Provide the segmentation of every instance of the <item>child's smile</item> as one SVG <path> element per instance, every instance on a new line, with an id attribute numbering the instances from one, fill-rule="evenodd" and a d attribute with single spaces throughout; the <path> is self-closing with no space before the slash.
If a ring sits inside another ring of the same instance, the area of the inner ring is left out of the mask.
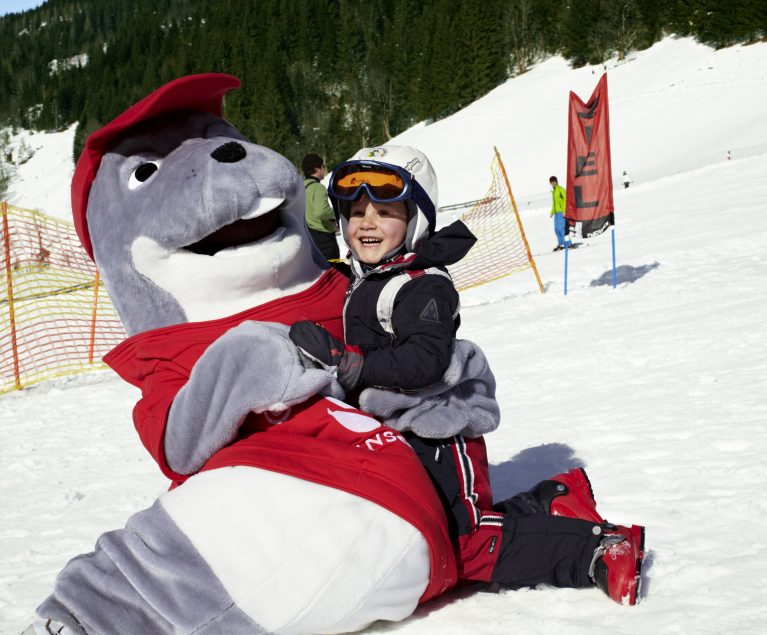
<path id="1" fill-rule="evenodd" d="M 347 230 L 351 246 L 361 262 L 373 265 L 379 263 L 391 252 L 404 243 L 407 228 L 408 214 L 407 207 L 404 202 L 375 203 L 364 196 L 351 203 Z"/>

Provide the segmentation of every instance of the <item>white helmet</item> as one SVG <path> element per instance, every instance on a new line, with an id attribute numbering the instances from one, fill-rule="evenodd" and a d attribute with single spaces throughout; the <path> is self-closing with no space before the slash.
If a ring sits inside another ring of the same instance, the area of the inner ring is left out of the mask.
<path id="1" fill-rule="evenodd" d="M 339 172 L 355 164 L 388 167 L 398 172 L 409 175 L 407 189 L 402 197 L 390 200 L 405 200 L 409 213 L 409 220 L 404 245 L 407 252 L 415 251 L 420 241 L 434 232 L 436 223 L 436 212 L 438 197 L 436 174 L 426 156 L 417 149 L 407 146 L 384 145 L 361 149 L 348 161 L 337 166 L 330 178 L 329 196 L 334 207 L 339 214 L 343 239 L 351 249 L 347 231 L 349 199 L 339 199 L 333 188 L 334 178 Z M 385 256 L 390 257 L 400 249 L 401 245 Z M 361 194 L 362 186 L 355 194 L 355 198 Z"/>

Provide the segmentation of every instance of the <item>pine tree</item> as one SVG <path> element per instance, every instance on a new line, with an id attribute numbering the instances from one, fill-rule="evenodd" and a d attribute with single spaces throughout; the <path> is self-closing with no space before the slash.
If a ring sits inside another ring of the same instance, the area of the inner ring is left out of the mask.
<path id="1" fill-rule="evenodd" d="M 668 21 L 668 4 L 662 0 L 636 0 L 636 4 L 638 9 L 642 27 L 639 32 L 637 43 L 638 48 L 645 48 L 662 38 L 664 26 Z"/>
<path id="2" fill-rule="evenodd" d="M 536 3 L 532 0 L 511 0 L 506 7 L 502 18 L 506 36 L 510 73 L 525 73 L 533 62 L 537 59 L 541 52 L 540 34 L 535 31 L 534 7 Z"/>
<path id="3" fill-rule="evenodd" d="M 767 2 L 764 0 L 740 0 L 734 8 L 735 36 L 739 39 L 743 39 L 748 43 L 752 43 L 758 40 L 759 37 L 767 32 Z"/>
<path id="4" fill-rule="evenodd" d="M 247 134 L 282 151 L 297 162 L 306 151 L 318 151 L 330 162 L 342 160 L 367 143 L 382 143 L 420 120 L 444 117 L 491 90 L 513 72 L 522 72 L 547 53 L 563 53 L 575 66 L 602 61 L 613 52 L 649 46 L 666 32 L 690 35 L 717 46 L 757 40 L 767 29 L 765 0 L 584 0 L 421 0 L 412 3 L 387 0 L 75 0 L 49 0 L 37 9 L 0 18 L 3 54 L 0 58 L 0 123 L 50 128 L 80 121 L 76 146 L 81 147 L 85 130 L 98 127 L 165 82 L 190 73 L 224 71 L 240 77 L 244 87 L 227 95 L 227 116 Z M 47 73 L 48 63 L 82 54 L 87 55 L 88 65 Z"/>
<path id="5" fill-rule="evenodd" d="M 572 0 L 569 11 L 564 19 L 563 30 L 563 55 L 570 60 L 574 67 L 582 66 L 590 62 L 603 60 L 594 60 L 597 56 L 597 49 L 601 48 L 601 44 L 604 34 L 600 21 L 598 0 Z"/>
<path id="6" fill-rule="evenodd" d="M 632 49 L 640 39 L 644 29 L 639 8 L 636 0 L 614 0 L 607 5 L 606 20 L 612 35 L 612 40 L 618 52 L 618 59 L 623 61 L 628 50 Z"/>

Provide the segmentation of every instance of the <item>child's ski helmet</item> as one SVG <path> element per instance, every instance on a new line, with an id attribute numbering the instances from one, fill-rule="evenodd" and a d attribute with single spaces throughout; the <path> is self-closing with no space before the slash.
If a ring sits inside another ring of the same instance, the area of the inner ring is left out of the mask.
<path id="1" fill-rule="evenodd" d="M 436 223 L 436 212 L 438 197 L 436 173 L 425 155 L 417 149 L 407 146 L 383 145 L 360 149 L 344 166 L 355 163 L 393 167 L 403 170 L 410 174 L 420 187 L 425 198 L 421 198 L 420 203 L 416 201 L 412 194 L 405 201 L 410 215 L 404 245 L 407 252 L 415 251 L 420 241 L 434 232 Z M 333 197 L 331 188 L 331 200 L 339 215 L 343 239 L 350 246 L 347 229 L 348 225 L 348 213 L 350 202 Z M 331 178 L 331 184 L 336 174 L 335 170 Z M 387 254 L 388 257 L 395 254 Z"/>

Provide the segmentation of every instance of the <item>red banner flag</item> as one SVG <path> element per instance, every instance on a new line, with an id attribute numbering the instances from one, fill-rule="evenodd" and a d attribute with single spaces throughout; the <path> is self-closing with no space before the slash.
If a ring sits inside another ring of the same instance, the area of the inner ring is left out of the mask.
<path id="1" fill-rule="evenodd" d="M 575 93 L 570 92 L 569 109 L 566 208 L 565 216 L 568 222 L 568 229 L 585 238 L 598 235 L 614 224 L 614 213 L 610 145 L 607 77 L 606 72 L 599 81 L 588 102 L 584 103 Z"/>

